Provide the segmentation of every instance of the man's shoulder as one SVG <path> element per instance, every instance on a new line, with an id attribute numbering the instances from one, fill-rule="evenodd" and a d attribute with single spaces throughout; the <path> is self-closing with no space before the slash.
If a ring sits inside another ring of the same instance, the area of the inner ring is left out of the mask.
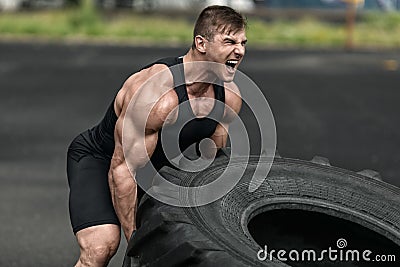
<path id="1" fill-rule="evenodd" d="M 163 100 L 160 108 L 165 108 L 175 103 L 174 95 L 170 92 L 173 87 L 173 77 L 167 66 L 163 64 L 154 64 L 133 74 L 127 78 L 118 94 L 116 98 L 118 107 L 119 105 L 121 110 L 128 108 L 129 104 L 132 103 L 139 106 L 144 105 L 149 106 L 158 105 L 159 100 Z"/>
<path id="2" fill-rule="evenodd" d="M 163 57 L 165 58 L 161 58 L 149 64 L 142 68 L 144 69 L 154 65 L 164 65 L 170 67 L 174 65 L 176 65 L 182 62 L 181 57 Z"/>
<path id="3" fill-rule="evenodd" d="M 156 63 L 142 69 L 138 72 L 136 73 L 142 80 L 146 80 L 151 78 L 152 76 L 157 75 L 161 75 L 170 74 L 169 70 L 168 72 L 169 67 L 167 65 L 160 63 Z"/>
<path id="4" fill-rule="evenodd" d="M 139 102 L 143 103 L 147 103 L 152 106 L 152 113 L 161 118 L 166 118 L 167 115 L 178 106 L 179 102 L 178 97 L 174 89 L 174 85 L 173 76 L 169 69 L 167 65 L 157 63 L 147 68 L 142 70 L 138 79 L 140 81 L 137 90 L 136 94 Z"/>
<path id="5" fill-rule="evenodd" d="M 135 73 L 128 77 L 124 83 L 122 90 L 128 93 L 127 96 L 133 97 L 134 94 L 140 93 L 146 95 L 155 96 L 159 96 L 165 93 L 173 84 L 173 78 L 171 73 L 167 65 L 161 64 L 154 64 Z"/>

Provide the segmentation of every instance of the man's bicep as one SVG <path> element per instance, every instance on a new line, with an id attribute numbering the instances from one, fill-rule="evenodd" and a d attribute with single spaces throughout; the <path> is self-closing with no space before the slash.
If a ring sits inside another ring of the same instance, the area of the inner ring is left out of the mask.
<path id="1" fill-rule="evenodd" d="M 116 138 L 116 148 L 119 147 L 121 152 L 123 153 L 122 157 L 123 159 L 131 169 L 136 170 L 144 166 L 149 160 L 155 149 L 158 139 L 158 133 L 154 131 L 148 131 L 147 133 L 145 129 L 139 129 L 137 125 L 130 119 L 126 118 L 122 123 L 121 121 L 117 122 L 115 132 Z"/>

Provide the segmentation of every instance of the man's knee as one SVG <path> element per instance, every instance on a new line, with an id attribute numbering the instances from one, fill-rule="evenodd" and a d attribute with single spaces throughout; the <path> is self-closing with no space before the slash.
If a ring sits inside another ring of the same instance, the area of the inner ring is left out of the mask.
<path id="1" fill-rule="evenodd" d="M 93 266 L 106 266 L 111 259 L 115 254 L 117 252 L 118 246 L 114 246 L 109 244 L 99 244 L 97 245 L 89 246 L 83 249 L 81 253 L 80 260 L 84 265 Z"/>
<path id="2" fill-rule="evenodd" d="M 82 230 L 77 233 L 77 237 L 79 245 L 80 245 L 81 253 L 78 266 L 105 266 L 109 261 L 115 254 L 117 252 L 120 240 L 120 233 L 119 226 L 115 225 L 111 225 L 107 226 L 96 226 L 92 227 Z"/>

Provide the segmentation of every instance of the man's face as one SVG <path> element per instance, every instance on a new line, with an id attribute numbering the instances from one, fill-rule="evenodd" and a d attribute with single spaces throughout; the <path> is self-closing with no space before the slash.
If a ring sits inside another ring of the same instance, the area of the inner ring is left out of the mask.
<path id="1" fill-rule="evenodd" d="M 215 33 L 213 40 L 208 41 L 206 48 L 206 56 L 208 61 L 212 61 L 217 63 L 224 64 L 218 70 L 216 74 L 222 81 L 229 82 L 233 80 L 235 72 L 242 60 L 245 54 L 245 47 L 247 40 L 245 30 L 239 30 L 241 31 L 226 33 Z"/>

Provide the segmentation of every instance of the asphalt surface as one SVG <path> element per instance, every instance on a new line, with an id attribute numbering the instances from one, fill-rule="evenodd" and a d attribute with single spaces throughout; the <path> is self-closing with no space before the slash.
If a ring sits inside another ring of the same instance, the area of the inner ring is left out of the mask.
<path id="1" fill-rule="evenodd" d="M 162 57 L 186 53 L 186 48 L 141 48 L 104 46 L 14 43 L 0 43 L 0 266 L 72 266 L 79 254 L 68 219 L 68 189 L 65 170 L 66 148 L 74 136 L 97 123 L 102 117 L 113 96 L 127 77 L 145 64 Z M 313 51 L 253 50 L 249 49 L 241 70 L 256 82 L 267 98 L 273 112 L 277 128 L 278 149 L 281 156 L 310 160 L 315 154 L 329 158 L 332 165 L 355 171 L 372 169 L 380 172 L 384 180 L 400 187 L 400 104 L 400 70 L 389 70 L 384 67 L 386 60 L 400 60 L 399 52 L 367 52 Z M 110 266 L 121 266 L 125 245 L 125 241 Z M 257 147 L 259 141 L 255 135 L 251 148 Z M 245 119 L 249 116 L 245 109 L 240 115 Z M 248 128 L 255 127 L 250 119 Z"/>

